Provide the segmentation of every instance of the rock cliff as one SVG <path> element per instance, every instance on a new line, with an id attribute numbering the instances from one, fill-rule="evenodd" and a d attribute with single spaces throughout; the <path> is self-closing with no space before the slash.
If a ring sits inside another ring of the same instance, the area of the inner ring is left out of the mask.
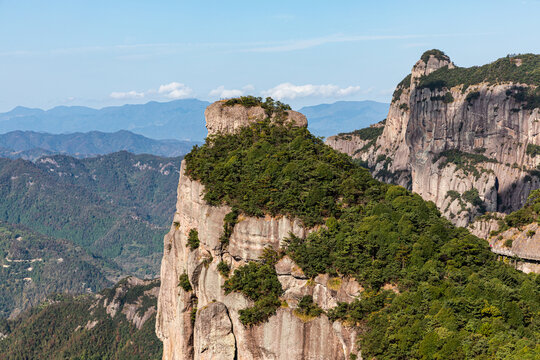
<path id="1" fill-rule="evenodd" d="M 208 136 L 220 133 L 232 133 L 238 129 L 254 122 L 262 120 L 267 117 L 267 112 L 262 106 L 245 106 L 241 104 L 228 104 L 228 100 L 222 100 L 213 103 L 206 108 L 205 112 L 206 126 L 208 130 Z M 279 115 L 283 115 L 284 122 L 292 124 L 296 126 L 307 126 L 307 120 L 305 116 L 298 112 L 290 110 L 285 110 L 282 114 L 273 112 L 270 116 L 274 121 Z"/>
<path id="2" fill-rule="evenodd" d="M 209 206 L 203 198 L 203 185 L 186 175 L 186 161 L 182 165 L 179 182 L 177 208 L 170 231 L 164 238 L 164 252 L 161 269 L 161 284 L 156 325 L 156 332 L 164 345 L 163 360 L 196 359 L 349 359 L 351 354 L 357 354 L 356 343 L 356 330 L 337 321 L 332 323 L 325 315 L 309 318 L 297 315 L 294 310 L 300 299 L 305 295 L 312 295 L 315 303 L 323 309 L 328 309 L 336 305 L 338 301 L 349 302 L 359 296 L 362 289 L 354 279 L 332 279 L 325 275 L 320 275 L 313 279 L 306 277 L 290 258 L 285 256 L 275 264 L 276 273 L 284 291 L 280 299 L 282 305 L 269 320 L 258 325 L 244 326 L 239 318 L 239 310 L 252 305 L 252 301 L 237 292 L 225 294 L 223 287 L 226 279 L 220 272 L 218 265 L 224 261 L 232 271 L 251 261 L 258 261 L 267 246 L 279 251 L 284 241 L 291 233 L 299 237 L 305 237 L 311 229 L 304 228 L 299 220 L 282 216 L 276 217 L 268 216 L 257 218 L 240 215 L 232 231 L 226 249 L 222 246 L 220 239 L 224 232 L 224 219 L 231 210 L 228 206 Z M 223 100 L 209 106 L 205 113 L 209 134 L 232 133 L 241 127 L 263 118 L 265 113 L 261 107 L 225 106 Z M 287 111 L 286 120 L 297 126 L 306 126 L 307 122 L 304 116 L 292 111 Z M 195 249 L 189 248 L 188 241 L 193 228 L 197 231 L 199 244 Z M 192 288 L 185 289 L 179 286 L 179 279 L 186 274 Z"/>
<path id="3" fill-rule="evenodd" d="M 540 70 L 540 56 L 527 54 L 504 58 L 480 67 L 466 68 L 456 67 L 445 54 L 436 49 L 425 53 L 412 69 L 411 73 L 396 88 L 383 131 L 367 139 L 364 133 L 341 134 L 327 139 L 327 144 L 364 162 L 376 178 L 404 186 L 436 204 L 446 217 L 459 226 L 465 226 L 479 214 L 489 211 L 508 212 L 519 209 L 524 203 L 530 191 L 540 187 L 539 173 L 540 157 L 536 156 L 540 147 L 540 80 L 537 75 Z"/>

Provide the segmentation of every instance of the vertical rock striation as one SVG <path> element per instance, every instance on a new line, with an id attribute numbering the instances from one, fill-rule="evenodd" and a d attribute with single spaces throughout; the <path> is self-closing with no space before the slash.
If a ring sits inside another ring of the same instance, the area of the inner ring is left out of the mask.
<path id="1" fill-rule="evenodd" d="M 459 226 L 465 226 L 479 214 L 488 211 L 508 212 L 520 208 L 525 202 L 530 191 L 540 187 L 540 180 L 537 170 L 540 160 L 536 155 L 540 139 L 540 109 L 531 105 L 524 95 L 538 88 L 535 83 L 521 83 L 518 78 L 514 81 L 474 80 L 475 72 L 464 77 L 466 84 L 456 84 L 454 79 L 465 70 L 457 67 L 441 51 L 428 51 L 414 66 L 410 74 L 396 88 L 382 134 L 369 147 L 352 134 L 344 134 L 328 138 L 327 144 L 365 162 L 377 179 L 400 184 L 421 195 L 424 199 L 433 201 L 448 218 Z M 538 55 L 526 55 L 525 59 L 506 58 L 477 69 L 477 75 L 486 67 L 492 66 L 495 73 L 501 68 L 516 73 L 519 66 L 538 66 Z"/>

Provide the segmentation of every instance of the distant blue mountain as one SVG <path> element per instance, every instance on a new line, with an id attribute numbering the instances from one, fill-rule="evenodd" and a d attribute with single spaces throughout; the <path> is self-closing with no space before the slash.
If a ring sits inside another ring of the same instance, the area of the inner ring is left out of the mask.
<path id="1" fill-rule="evenodd" d="M 79 106 L 61 106 L 46 110 L 17 107 L 7 113 L 0 113 L 0 133 L 4 133 L 19 130 L 53 133 L 68 133 L 98 131 L 105 132 L 116 132 L 120 130 L 126 130 L 155 139 L 171 139 L 201 141 L 205 138 L 207 133 L 204 119 L 204 110 L 211 103 L 195 99 L 185 99 L 166 102 L 151 102 L 144 104 L 107 107 L 100 109 L 95 109 Z M 340 101 L 335 103 L 304 107 L 299 110 L 307 116 L 310 130 L 317 136 L 328 136 L 343 132 L 347 132 L 366 127 L 385 118 L 388 112 L 389 104 L 370 101 Z M 11 148 L 4 144 L 0 143 L 0 147 Z"/>
<path id="2" fill-rule="evenodd" d="M 180 140 L 156 140 L 124 130 L 111 133 L 95 131 L 85 133 L 59 134 L 53 134 L 19 130 L 0 135 L 0 157 L 13 158 L 20 158 L 28 160 L 34 160 L 40 157 L 55 154 L 65 154 L 81 158 L 112 153 L 124 150 L 136 154 L 150 154 L 169 157 L 181 156 L 189 152 L 193 146 L 199 142 Z"/>
<path id="3" fill-rule="evenodd" d="M 389 108 L 389 104 L 372 101 L 339 101 L 334 103 L 303 107 L 299 111 L 307 116 L 309 129 L 314 135 L 327 137 L 338 133 L 351 131 L 367 127 L 386 118 Z"/>
<path id="4" fill-rule="evenodd" d="M 127 130 L 156 139 L 202 140 L 206 135 L 204 112 L 209 103 L 195 99 L 186 99 L 167 102 L 151 102 L 144 104 L 118 106 L 95 109 L 79 106 L 60 106 L 46 111 L 21 107 L 16 107 L 12 111 L 0 114 L 0 133 L 4 133 L 17 130 L 27 130 L 52 133 L 68 133 L 93 131 L 114 132 L 121 130 Z"/>

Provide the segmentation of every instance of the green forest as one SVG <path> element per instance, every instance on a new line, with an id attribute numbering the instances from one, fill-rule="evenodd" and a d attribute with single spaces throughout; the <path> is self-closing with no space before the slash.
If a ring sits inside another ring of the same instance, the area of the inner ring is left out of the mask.
<path id="1" fill-rule="evenodd" d="M 31 359 L 63 359 L 96 360 L 109 359 L 126 360 L 137 359 L 141 360 L 162 359 L 162 344 L 155 334 L 155 313 L 138 329 L 121 311 L 126 304 L 137 304 L 137 311 L 142 314 L 151 308 L 156 309 L 157 297 L 145 295 L 145 292 L 160 285 L 158 280 L 145 285 L 128 285 L 124 279 L 113 288 L 104 290 L 100 295 L 83 295 L 75 297 L 68 295 L 54 295 L 40 305 L 29 310 L 15 320 L 0 320 L 0 332 L 10 336 L 0 341 L 0 351 L 2 359 L 10 360 Z M 118 311 L 114 317 L 107 314 L 105 307 L 112 299 L 119 304 Z"/>
<path id="2" fill-rule="evenodd" d="M 55 238 L 67 239 L 96 255 L 113 262 L 126 273 L 142 277 L 153 277 L 158 274 L 162 248 L 162 239 L 169 227 L 175 204 L 180 158 L 166 158 L 150 155 L 133 155 L 126 151 L 92 158 L 78 159 L 63 155 L 50 156 L 34 162 L 20 160 L 0 159 L 0 219 L 10 223 L 21 224 L 33 230 Z"/>
<path id="3" fill-rule="evenodd" d="M 23 226 L 10 224 L 0 221 L 0 286 L 0 318 L 6 318 L 28 308 L 40 304 L 49 294 L 66 292 L 76 294 L 99 291 L 105 287 L 113 285 L 107 278 L 119 276 L 119 269 L 113 264 L 92 256 L 83 249 L 68 241 L 56 239 L 34 232 Z"/>

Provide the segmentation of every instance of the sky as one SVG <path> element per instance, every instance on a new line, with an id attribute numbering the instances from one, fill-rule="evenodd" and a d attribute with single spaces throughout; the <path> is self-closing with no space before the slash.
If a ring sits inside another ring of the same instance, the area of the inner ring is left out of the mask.
<path id="1" fill-rule="evenodd" d="M 54 1 L 0 0 L 0 113 L 18 106 L 48 108 L 61 105 L 82 105 L 97 108 L 113 105 L 191 98 L 213 100 L 241 95 L 270 96 L 297 107 L 341 100 L 371 100 L 389 102 L 395 85 L 406 75 L 425 50 L 436 48 L 443 50 L 459 66 L 481 65 L 512 53 L 540 53 L 540 31 L 538 27 L 540 0 L 490 1 L 341 1 L 298 0 L 278 1 L 208 1 L 76 0 Z"/>

